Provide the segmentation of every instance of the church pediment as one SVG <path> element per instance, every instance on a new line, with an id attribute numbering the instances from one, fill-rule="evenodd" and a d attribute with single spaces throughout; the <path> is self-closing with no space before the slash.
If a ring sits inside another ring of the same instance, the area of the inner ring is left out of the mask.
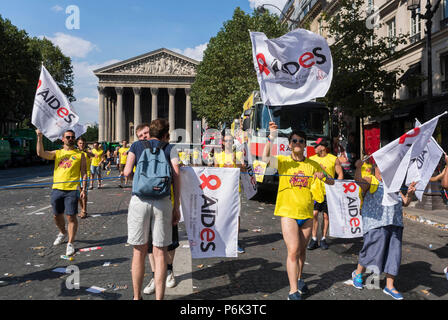
<path id="1" fill-rule="evenodd" d="M 183 76 L 192 77 L 196 76 L 197 68 L 199 62 L 182 55 L 166 49 L 160 49 L 150 53 L 123 61 L 94 71 L 97 76 L 108 74 L 106 75 L 124 75 L 155 76 Z"/>

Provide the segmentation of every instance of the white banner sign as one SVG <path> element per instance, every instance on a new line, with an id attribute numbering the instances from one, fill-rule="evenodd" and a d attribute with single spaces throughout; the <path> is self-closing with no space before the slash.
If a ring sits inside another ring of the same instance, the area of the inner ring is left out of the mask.
<path id="1" fill-rule="evenodd" d="M 340 238 L 355 238 L 363 236 L 362 223 L 362 218 L 360 212 L 360 206 L 361 202 L 359 196 L 359 186 L 354 182 L 338 182 L 336 179 L 334 185 L 325 185 L 329 218 L 329 232 L 330 236 Z"/>
<path id="2" fill-rule="evenodd" d="M 181 179 L 181 204 L 188 236 L 192 258 L 231 257 L 237 257 L 238 225 L 238 217 L 240 208 L 239 191 L 239 184 L 240 168 L 232 168 L 194 167 L 182 167 L 180 175 Z"/>
<path id="3" fill-rule="evenodd" d="M 443 153 L 442 148 L 438 144 L 432 136 L 429 142 L 423 151 L 415 160 L 411 160 L 411 163 L 408 170 L 406 178 L 406 185 L 409 186 L 413 181 L 417 182 L 415 195 L 419 201 L 422 201 L 423 194 L 426 187 L 436 168 L 441 157 Z M 416 127 L 421 125 L 420 121 L 416 121 Z"/>
<path id="4" fill-rule="evenodd" d="M 241 172 L 241 180 L 242 186 L 246 195 L 246 198 L 249 199 L 253 198 L 257 193 L 257 182 L 254 169 L 252 164 L 253 164 L 252 158 L 250 153 L 248 147 L 247 143 L 244 143 L 243 147 L 244 163 L 246 168 L 246 172 Z"/>
<path id="5" fill-rule="evenodd" d="M 42 132 L 49 140 L 54 141 L 61 138 L 64 132 L 69 129 L 73 129 L 80 119 L 74 111 L 69 101 L 58 86 L 44 66 L 42 64 L 42 68 L 35 97 L 32 115 L 32 124 Z M 78 133 L 81 128 L 77 128 Z"/>
<path id="6" fill-rule="evenodd" d="M 264 33 L 258 32 L 250 32 L 254 64 L 260 87 L 260 92 L 264 105 L 291 105 L 306 102 L 318 97 L 324 97 L 330 87 L 333 75 L 333 64 L 330 49 L 324 37 L 303 29 L 296 29 L 276 39 L 268 39 Z"/>

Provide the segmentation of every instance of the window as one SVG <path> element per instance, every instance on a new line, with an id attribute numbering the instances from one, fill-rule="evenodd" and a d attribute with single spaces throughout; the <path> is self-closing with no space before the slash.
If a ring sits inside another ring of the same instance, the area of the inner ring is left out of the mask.
<path id="1" fill-rule="evenodd" d="M 410 40 L 411 44 L 416 42 L 420 40 L 421 38 L 421 23 L 420 18 L 418 14 L 420 13 L 420 8 L 416 10 L 416 16 L 413 18 L 411 13 L 410 32 Z"/>
<path id="2" fill-rule="evenodd" d="M 446 52 L 440 55 L 440 63 L 441 77 L 442 83 L 441 81 L 442 92 L 444 93 L 448 92 L 448 52 Z"/>
<path id="3" fill-rule="evenodd" d="M 396 34 L 396 27 L 395 18 L 394 18 L 387 22 L 387 29 L 389 41 L 389 43 L 388 47 L 393 51 L 395 47 L 395 46 L 392 41 L 395 40 Z"/>
<path id="4" fill-rule="evenodd" d="M 442 19 L 448 19 L 448 0 L 443 0 L 442 13 Z"/>

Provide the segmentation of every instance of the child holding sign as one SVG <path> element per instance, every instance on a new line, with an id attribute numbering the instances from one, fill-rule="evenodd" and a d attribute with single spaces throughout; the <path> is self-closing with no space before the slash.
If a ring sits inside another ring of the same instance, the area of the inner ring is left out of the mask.
<path id="1" fill-rule="evenodd" d="M 410 204 L 413 195 L 415 191 L 416 182 L 411 183 L 405 196 L 402 192 L 393 194 L 396 204 L 389 206 L 382 205 L 382 201 L 384 192 L 384 188 L 380 171 L 377 167 L 374 175 L 366 175 L 362 176 L 362 161 L 358 160 L 356 163 L 355 181 L 361 188 L 364 195 L 364 201 L 362 209 L 364 239 L 364 243 L 359 255 L 359 262 L 357 268 L 352 274 L 353 284 L 355 288 L 359 289 L 363 288 L 362 276 L 367 267 L 376 269 L 375 273 L 380 273 L 384 271 L 386 274 L 386 286 L 383 292 L 398 300 L 402 300 L 403 297 L 394 286 L 394 280 L 398 273 L 401 262 L 403 227 L 403 212 L 402 207 Z"/>

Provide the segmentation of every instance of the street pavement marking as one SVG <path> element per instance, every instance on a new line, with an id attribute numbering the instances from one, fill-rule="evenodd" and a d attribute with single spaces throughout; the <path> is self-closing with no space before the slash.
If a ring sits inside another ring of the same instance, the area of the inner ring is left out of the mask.
<path id="1" fill-rule="evenodd" d="M 191 257 L 190 248 L 185 248 L 189 243 L 185 231 L 179 231 L 179 237 L 181 241 L 179 241 L 179 246 L 176 250 L 173 266 L 175 276 L 177 284 L 174 288 L 166 288 L 165 295 L 179 295 L 183 296 L 193 294 L 192 265 L 192 261 Z"/>
<path id="2" fill-rule="evenodd" d="M 51 208 L 51 205 L 48 206 L 40 209 L 39 209 L 31 213 L 26 214 L 29 215 L 30 215 L 39 213 L 43 211 L 44 210 Z"/>

